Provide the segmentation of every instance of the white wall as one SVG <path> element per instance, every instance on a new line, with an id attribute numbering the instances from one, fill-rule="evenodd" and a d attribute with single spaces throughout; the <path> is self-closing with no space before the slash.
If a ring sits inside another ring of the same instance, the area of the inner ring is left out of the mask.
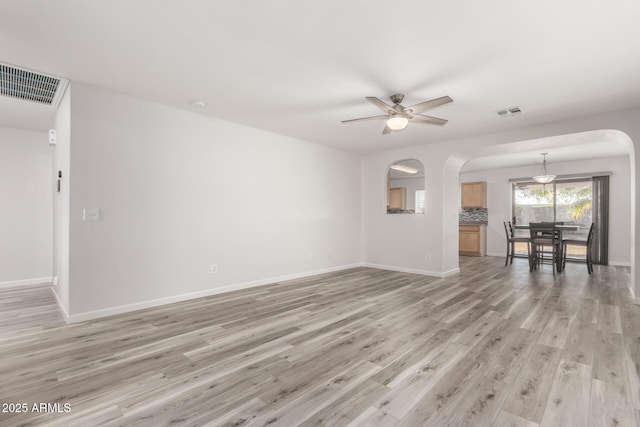
<path id="1" fill-rule="evenodd" d="M 629 156 L 567 162 L 551 163 L 548 168 L 557 174 L 574 174 L 594 172 L 612 172 L 610 179 L 609 263 L 613 265 L 630 265 L 630 237 L 629 233 L 630 223 L 630 161 Z M 487 231 L 487 253 L 491 255 L 504 256 L 506 252 L 506 247 L 503 221 L 511 221 L 512 196 L 510 178 L 519 178 L 532 176 L 541 172 L 538 165 L 460 173 L 460 182 L 487 181 L 487 205 L 489 216 Z"/>
<path id="2" fill-rule="evenodd" d="M 6 282 L 51 280 L 51 248 L 52 244 L 51 233 L 52 226 L 51 189 L 52 152 L 48 144 L 48 135 L 44 133 L 0 127 L 0 170 L 2 174 L 0 181 L 0 283 Z M 3 283 L 8 286 L 14 283 Z"/>
<path id="3" fill-rule="evenodd" d="M 73 166 L 70 220 L 70 309 L 72 315 L 283 276 L 299 274 L 348 265 L 360 262 L 360 157 L 337 150 L 87 86 L 73 83 L 71 100 L 71 162 Z M 100 208 L 101 221 L 82 222 L 82 209 L 86 207 Z M 210 265 L 216 263 L 218 274 L 210 274 Z"/>
<path id="4" fill-rule="evenodd" d="M 443 144 L 427 144 L 422 146 L 408 147 L 363 156 L 362 185 L 363 261 L 369 265 L 437 275 L 443 274 L 442 265 L 442 242 L 441 237 L 442 215 L 442 166 L 447 158 L 447 146 Z M 423 163 L 425 171 L 425 215 L 404 215 L 386 214 L 386 175 L 389 165 L 404 159 L 417 159 Z"/>

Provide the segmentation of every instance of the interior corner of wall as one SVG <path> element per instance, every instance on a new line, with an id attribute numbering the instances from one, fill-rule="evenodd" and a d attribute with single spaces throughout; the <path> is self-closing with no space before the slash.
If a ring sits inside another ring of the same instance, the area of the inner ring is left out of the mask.
<path id="1" fill-rule="evenodd" d="M 57 304 L 66 322 L 68 322 L 70 317 L 69 312 L 69 307 L 64 304 L 63 300 L 58 293 L 58 291 L 56 291 L 56 287 L 52 287 L 51 290 L 53 294 Z"/>

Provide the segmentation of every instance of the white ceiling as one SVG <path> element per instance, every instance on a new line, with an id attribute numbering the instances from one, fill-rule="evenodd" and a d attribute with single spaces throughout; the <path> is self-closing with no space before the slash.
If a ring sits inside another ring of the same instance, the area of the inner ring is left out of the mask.
<path id="1" fill-rule="evenodd" d="M 112 0 L 103 2 L 79 0 L 36 1 L 4 0 L 0 3 L 0 61 L 185 109 L 354 152 L 368 152 L 457 138 L 628 108 L 640 104 L 640 7 L 638 0 L 578 0 L 521 2 L 505 0 L 483 2 L 407 0 L 385 1 L 325 0 L 317 3 L 297 0 L 235 1 Z M 397 92 L 406 94 L 404 106 L 449 94 L 455 102 L 426 113 L 450 120 L 444 127 L 410 124 L 405 131 L 382 137 L 383 122 L 341 124 L 340 120 L 379 114 L 363 97 L 374 96 L 384 99 Z M 11 105 L 0 103 L 0 125 L 45 129 L 51 126 L 51 113 Z M 525 113 L 513 118 L 496 118 L 495 110 L 519 105 Z M 197 110 L 190 102 L 202 99 L 208 106 Z"/>

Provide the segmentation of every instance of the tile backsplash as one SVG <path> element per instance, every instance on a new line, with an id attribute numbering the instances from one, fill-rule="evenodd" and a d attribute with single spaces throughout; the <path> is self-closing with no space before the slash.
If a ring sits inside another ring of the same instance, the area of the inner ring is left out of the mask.
<path id="1" fill-rule="evenodd" d="M 488 223 L 488 208 L 462 208 L 459 217 L 459 222 L 473 222 L 484 223 L 484 224 Z"/>

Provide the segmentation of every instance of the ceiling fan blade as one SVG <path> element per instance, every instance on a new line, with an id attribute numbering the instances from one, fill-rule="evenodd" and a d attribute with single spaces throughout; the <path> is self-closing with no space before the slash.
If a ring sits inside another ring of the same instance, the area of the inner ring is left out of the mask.
<path id="1" fill-rule="evenodd" d="M 366 100 L 375 105 L 382 110 L 388 113 L 390 110 L 391 112 L 395 111 L 393 107 L 389 105 L 375 97 L 366 97 Z"/>
<path id="2" fill-rule="evenodd" d="M 385 126 L 382 132 L 382 135 L 386 135 L 391 133 L 394 131 L 386 125 Z"/>
<path id="3" fill-rule="evenodd" d="M 411 120 L 414 122 L 425 124 L 443 125 L 447 123 L 448 121 L 449 120 L 428 116 L 419 114 L 415 114 Z"/>
<path id="4" fill-rule="evenodd" d="M 424 102 L 416 104 L 412 106 L 406 107 L 405 110 L 409 110 L 414 114 L 423 112 L 441 105 L 449 103 L 454 101 L 448 96 L 444 96 L 439 98 Z"/>
<path id="5" fill-rule="evenodd" d="M 373 116 L 360 118 L 345 120 L 342 121 L 342 123 L 349 123 L 354 122 L 365 121 L 374 120 L 387 119 L 387 116 L 385 115 L 380 115 L 378 116 Z"/>

